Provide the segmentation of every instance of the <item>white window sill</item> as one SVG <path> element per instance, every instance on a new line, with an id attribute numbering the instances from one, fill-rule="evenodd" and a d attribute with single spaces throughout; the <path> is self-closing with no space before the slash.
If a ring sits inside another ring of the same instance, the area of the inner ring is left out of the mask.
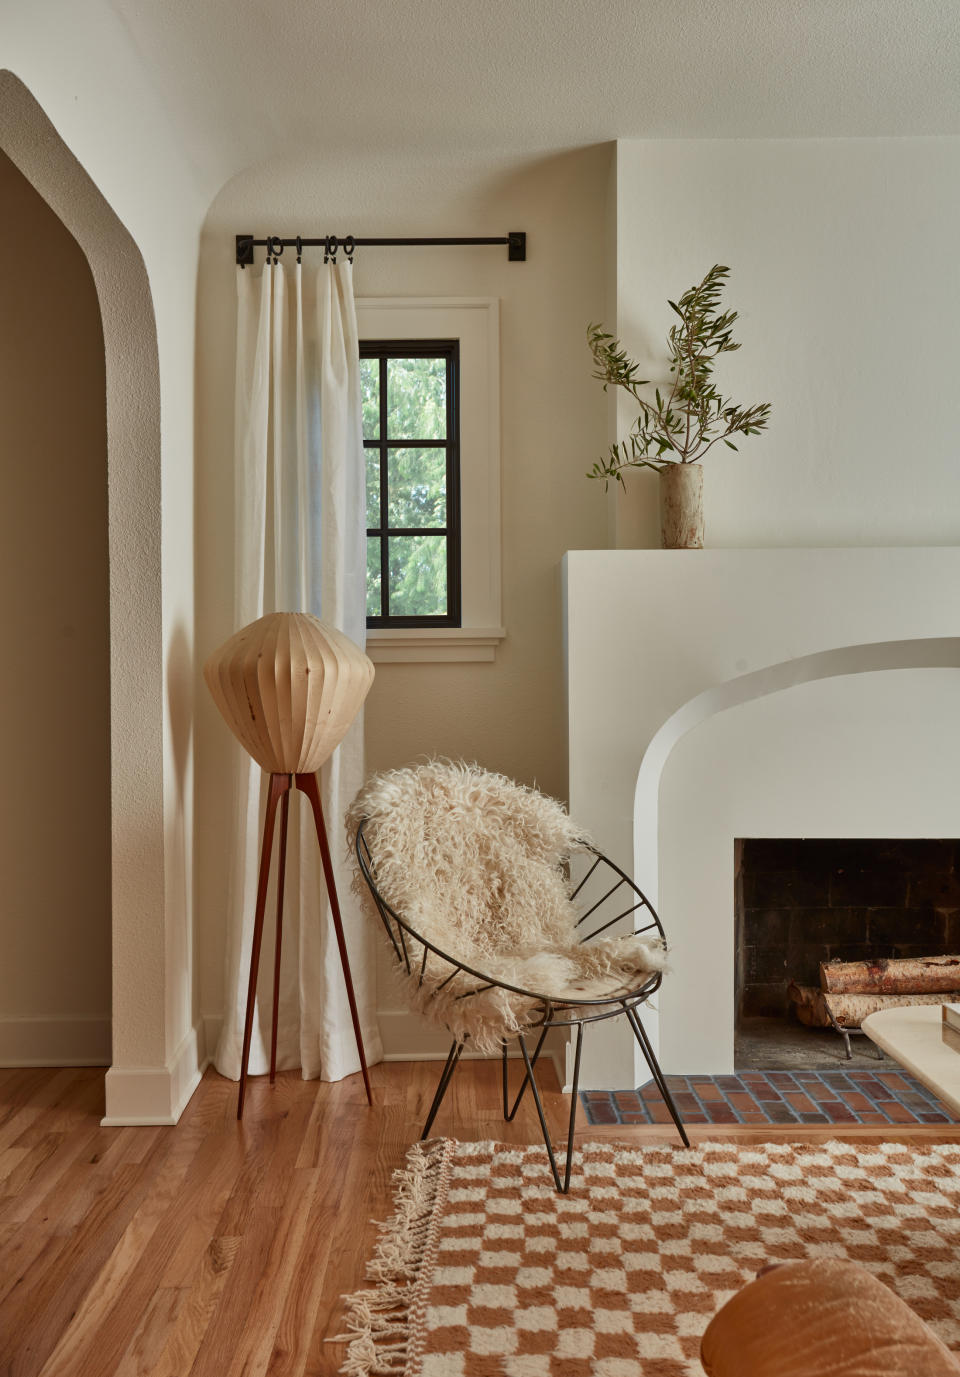
<path id="1" fill-rule="evenodd" d="M 494 660 L 497 646 L 506 634 L 503 627 L 459 628 L 372 628 L 367 631 L 366 653 L 374 663 L 477 662 Z"/>

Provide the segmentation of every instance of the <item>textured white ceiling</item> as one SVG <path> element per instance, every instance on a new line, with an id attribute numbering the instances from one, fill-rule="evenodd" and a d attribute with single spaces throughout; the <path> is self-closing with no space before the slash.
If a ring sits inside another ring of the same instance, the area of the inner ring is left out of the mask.
<path id="1" fill-rule="evenodd" d="M 937 0 L 343 0 L 113 0 L 201 176 L 219 185 L 240 170 L 274 156 L 337 150 L 362 154 L 408 149 L 470 158 L 495 152 L 525 155 L 619 138 L 790 137 L 960 134 L 960 1 Z"/>

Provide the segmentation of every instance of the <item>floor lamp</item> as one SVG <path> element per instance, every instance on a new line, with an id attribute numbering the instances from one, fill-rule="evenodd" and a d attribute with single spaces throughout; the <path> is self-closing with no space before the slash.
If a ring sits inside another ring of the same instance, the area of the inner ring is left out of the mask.
<path id="1" fill-rule="evenodd" d="M 280 962 L 289 799 L 291 788 L 299 789 L 311 803 L 327 891 L 368 1102 L 373 1102 L 316 772 L 339 745 L 359 711 L 374 679 L 374 664 L 347 636 L 309 614 L 273 612 L 246 626 L 229 639 L 206 661 L 203 674 L 219 711 L 245 749 L 270 777 L 264 821 L 242 1051 L 237 1116 L 242 1118 L 265 912 L 278 804 L 281 813 L 270 1066 L 270 1083 L 275 1081 Z"/>

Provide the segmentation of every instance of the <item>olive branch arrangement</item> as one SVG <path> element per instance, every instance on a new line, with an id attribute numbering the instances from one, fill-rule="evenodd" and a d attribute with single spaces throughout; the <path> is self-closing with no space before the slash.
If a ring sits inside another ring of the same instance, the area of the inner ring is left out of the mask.
<path id="1" fill-rule="evenodd" d="M 729 436 L 756 434 L 767 426 L 772 408 L 768 402 L 745 408 L 721 396 L 712 379 L 715 357 L 740 348 L 730 334 L 739 313 L 720 310 L 720 296 L 730 269 L 714 264 L 700 284 L 691 288 L 676 301 L 667 302 L 681 322 L 672 325 L 667 335 L 672 383 L 666 397 L 655 387 L 653 402 L 644 398 L 638 389 L 653 385 L 638 376 L 638 366 L 620 346 L 620 342 L 598 325 L 588 325 L 587 336 L 595 366 L 593 376 L 603 383 L 605 392 L 610 385 L 622 387 L 641 409 L 627 439 L 611 446 L 609 455 L 595 464 L 587 477 L 624 482 L 623 469 L 649 467 L 661 472 L 667 465 L 697 463 L 719 439 L 733 450 L 738 449 Z"/>

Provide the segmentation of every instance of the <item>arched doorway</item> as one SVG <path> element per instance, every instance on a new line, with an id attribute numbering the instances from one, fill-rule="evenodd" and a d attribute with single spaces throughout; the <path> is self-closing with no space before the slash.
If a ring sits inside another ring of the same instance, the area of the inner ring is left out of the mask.
<path id="1" fill-rule="evenodd" d="M 149 281 L 143 259 L 131 235 L 20 80 L 10 71 L 0 71 L 0 147 L 60 220 L 81 249 L 93 276 L 103 329 L 106 406 L 109 551 L 110 703 L 112 1054 L 106 1089 L 107 1122 L 174 1121 L 178 1108 L 164 1115 L 156 1109 L 170 1081 L 166 1040 L 167 961 L 164 907 L 164 707 L 162 622 L 160 385 L 156 327 Z M 23 252 L 24 270 L 42 271 L 43 264 L 30 262 L 28 245 Z M 55 838 L 49 839 L 49 863 L 56 864 Z"/>
<path id="2" fill-rule="evenodd" d="M 20 170 L 0 151 L 0 201 L 37 271 L 24 271 L 24 257 L 9 253 L 0 258 L 0 420 L 5 458 L 0 503 L 0 602 L 8 657 L 2 703 L 7 724 L 5 773 L 6 821 L 0 833 L 0 872 L 4 873 L 4 960 L 0 965 L 0 1061 L 8 1065 L 107 1065 L 110 1060 L 111 955 L 110 950 L 109 603 L 105 379 L 102 328 L 93 277 L 79 246 Z"/>

